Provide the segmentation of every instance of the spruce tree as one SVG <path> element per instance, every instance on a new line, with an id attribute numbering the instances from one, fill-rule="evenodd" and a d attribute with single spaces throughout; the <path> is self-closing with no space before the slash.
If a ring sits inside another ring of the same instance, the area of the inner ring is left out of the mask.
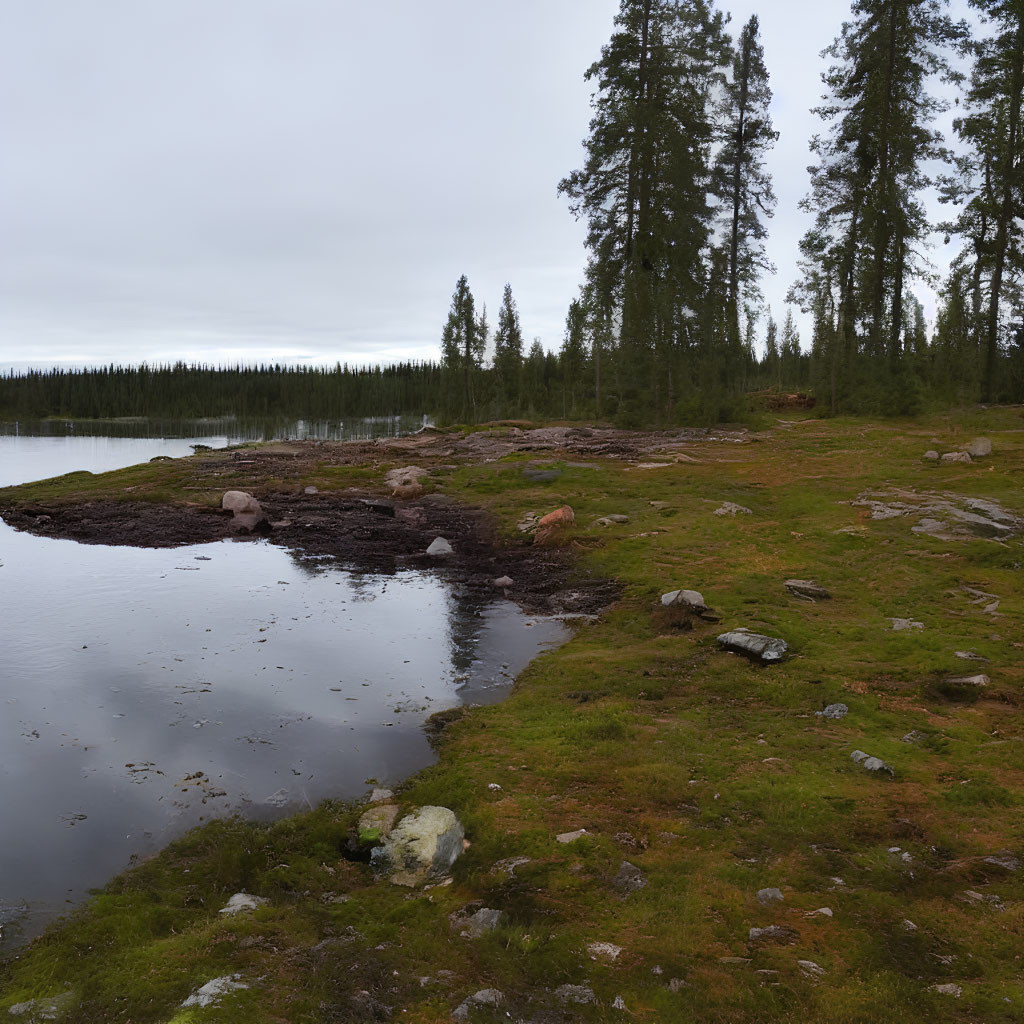
<path id="1" fill-rule="evenodd" d="M 523 357 L 523 341 L 518 310 L 514 301 L 510 284 L 506 284 L 498 314 L 498 320 L 495 335 L 494 368 L 497 380 L 496 387 L 503 415 L 517 406 L 520 398 Z"/>
<path id="2" fill-rule="evenodd" d="M 567 314 L 563 341 L 559 356 L 562 381 L 563 403 L 563 416 L 575 415 L 577 411 L 577 403 L 583 379 L 583 374 L 586 355 L 586 315 L 583 303 L 577 298 L 571 302 Z"/>
<path id="3" fill-rule="evenodd" d="M 444 410 L 446 416 L 471 421 L 476 418 L 476 402 L 474 388 L 476 374 L 482 360 L 486 337 L 481 332 L 481 321 L 476 318 L 474 300 L 465 274 L 457 282 L 447 320 L 442 333 L 442 364 L 444 383 Z"/>
<path id="4" fill-rule="evenodd" d="M 955 131 L 969 149 L 958 163 L 958 176 L 947 180 L 943 199 L 964 205 L 957 220 L 946 228 L 963 236 L 966 245 L 955 262 L 954 275 L 961 268 L 970 268 L 973 329 L 983 357 L 982 396 L 986 402 L 996 399 L 1001 327 L 1006 321 L 1006 299 L 1024 275 L 1024 4 L 1017 0 L 969 0 L 992 33 L 975 44 L 975 58 L 963 115 L 954 122 Z M 983 281 L 987 286 L 987 302 L 984 297 Z"/>
<path id="5" fill-rule="evenodd" d="M 731 329 L 738 338 L 741 306 L 741 288 L 749 305 L 759 297 L 757 283 L 761 272 L 775 272 L 766 256 L 763 243 L 768 234 L 763 220 L 772 216 L 776 202 L 771 177 L 764 165 L 765 159 L 779 137 L 773 126 L 769 111 L 772 96 L 759 33 L 759 18 L 754 14 L 743 28 L 736 44 L 730 77 L 718 106 L 718 133 L 721 144 L 715 167 L 715 186 L 721 201 L 727 233 L 728 259 L 728 298 Z"/>
<path id="6" fill-rule="evenodd" d="M 818 162 L 811 170 L 811 192 L 803 205 L 816 214 L 816 224 L 802 242 L 803 268 L 813 267 L 819 281 L 828 278 L 837 291 L 836 337 L 831 352 L 834 394 L 845 400 L 856 382 L 847 379 L 851 371 L 863 364 L 864 376 L 882 382 L 886 397 L 873 399 L 876 405 L 891 402 L 900 380 L 904 329 L 904 299 L 909 281 L 925 272 L 920 250 L 929 231 L 921 196 L 932 182 L 926 164 L 946 158 L 942 137 L 931 125 L 945 104 L 926 91 L 930 77 L 954 82 L 960 77 L 950 63 L 950 52 L 963 44 L 966 26 L 953 23 L 946 12 L 949 0 L 853 0 L 851 21 L 845 24 L 837 41 L 826 52 L 834 61 L 823 75 L 828 94 L 816 113 L 829 124 L 827 133 L 811 140 Z M 814 283 L 804 280 L 802 290 L 805 298 L 816 290 Z"/>

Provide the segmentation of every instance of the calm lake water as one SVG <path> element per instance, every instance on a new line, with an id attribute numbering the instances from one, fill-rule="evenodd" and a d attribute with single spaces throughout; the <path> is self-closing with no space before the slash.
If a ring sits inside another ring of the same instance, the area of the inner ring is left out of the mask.
<path id="1" fill-rule="evenodd" d="M 13 948 L 125 866 L 202 820 L 223 815 L 275 816 L 314 805 L 326 796 L 359 797 L 373 784 L 395 783 L 433 760 L 421 726 L 427 715 L 465 700 L 485 702 L 503 698 L 512 679 L 539 650 L 565 640 L 567 629 L 555 620 L 525 616 L 512 602 L 470 603 L 451 582 L 430 573 L 361 574 L 260 541 L 231 541 L 167 550 L 91 546 L 22 534 L 0 524 L 0 872 L 0 951 Z M 167 452 L 168 440 L 0 437 L 0 483 L 84 468 L 113 468 Z"/>

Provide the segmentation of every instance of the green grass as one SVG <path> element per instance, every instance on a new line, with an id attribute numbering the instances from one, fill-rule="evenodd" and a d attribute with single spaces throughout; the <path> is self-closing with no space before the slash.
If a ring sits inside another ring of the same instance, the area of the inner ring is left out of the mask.
<path id="1" fill-rule="evenodd" d="M 636 1019 L 697 1022 L 1017 1021 L 1024 1003 L 1020 940 L 1024 925 L 1024 877 L 984 861 L 1005 849 L 1024 860 L 1024 718 L 1023 543 L 941 541 L 912 534 L 907 520 L 874 521 L 851 503 L 861 492 L 904 488 L 993 498 L 1024 514 L 1024 421 L 1019 410 L 1000 409 L 896 422 L 801 419 L 743 446 L 710 442 L 693 447 L 694 461 L 646 471 L 609 459 L 581 469 L 558 459 L 559 480 L 537 484 L 522 476 L 524 456 L 437 474 L 436 488 L 490 510 L 506 543 L 524 543 L 515 525 L 524 514 L 570 504 L 577 513 L 573 541 L 583 568 L 621 581 L 621 601 L 567 644 L 530 664 L 505 704 L 472 710 L 447 728 L 440 762 L 411 779 L 400 795 L 404 807 L 436 802 L 456 809 L 473 844 L 456 864 L 452 886 L 413 893 L 374 880 L 367 867 L 342 856 L 359 809 L 334 803 L 271 826 L 232 822 L 208 824 L 119 879 L 0 971 L 0 1011 L 21 1000 L 73 990 L 79 1004 L 63 1020 L 304 1022 L 375 1020 L 377 1001 L 412 1022 L 444 1022 L 464 996 L 485 986 L 500 987 L 515 1014 L 529 1020 L 552 1002 L 545 992 L 562 983 L 591 984 L 600 1003 L 571 1009 L 574 1021 L 625 1020 L 611 1005 L 618 995 Z M 180 501 L 199 471 L 193 459 L 0 492 L 0 505 L 120 494 Z M 784 637 L 793 656 L 769 669 L 717 650 L 716 633 L 742 624 Z M 254 984 L 214 1010 L 174 1016 L 187 993 L 212 977 L 237 972 Z M 310 478 L 273 480 L 276 488 L 377 486 L 385 468 L 323 466 Z M 449 929 L 448 915 L 474 901 L 507 911 L 506 925 L 472 943 Z M 983 433 L 995 441 L 995 455 L 975 466 L 935 466 L 920 459 L 925 449 L 950 447 Z M 680 586 L 700 590 L 722 619 L 717 627 L 659 608 L 658 595 Z M 216 910 L 240 888 L 271 900 L 251 917 L 223 921 Z M 810 605 L 790 597 L 781 584 L 790 575 L 818 579 L 833 599 Z M 623 859 L 640 866 L 649 884 L 624 900 L 611 883 Z M 748 930 L 771 924 L 796 929 L 793 946 L 749 945 Z M 893 765 L 895 779 L 868 774 L 849 758 L 859 748 Z M 968 603 L 964 585 L 1001 595 L 997 618 Z M 611 941 L 625 950 L 613 965 L 590 960 L 585 945 Z M 949 686 L 946 677 L 976 671 L 992 676 L 987 688 Z M 530 856 L 511 878 L 490 872 L 497 859 Z M 781 887 L 785 902 L 762 908 L 754 895 L 763 887 Z M 890 616 L 922 620 L 924 631 L 892 632 Z M 751 516 L 713 516 L 723 500 L 750 507 Z M 841 722 L 814 713 L 839 700 L 851 709 Z M 936 993 L 929 986 L 950 981 L 963 986 L 960 1000 Z M 579 827 L 590 834 L 567 847 L 553 836 Z M 972 650 L 990 660 L 984 665 L 958 660 L 955 650 Z M 602 529 L 593 521 L 616 512 L 630 522 Z M 997 898 L 1002 908 L 963 897 L 967 889 Z M 814 960 L 825 974 L 808 978 L 796 961 Z M 805 916 L 823 906 L 834 916 Z"/>

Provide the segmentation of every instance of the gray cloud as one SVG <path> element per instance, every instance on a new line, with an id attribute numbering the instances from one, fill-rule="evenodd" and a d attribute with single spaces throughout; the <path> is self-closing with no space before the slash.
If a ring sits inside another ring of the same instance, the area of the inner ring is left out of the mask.
<path id="1" fill-rule="evenodd" d="M 0 364 L 195 359 L 379 360 L 434 357 L 455 279 L 465 271 L 476 296 L 495 310 L 505 281 L 512 282 L 526 333 L 556 347 L 584 265 L 583 232 L 555 191 L 558 179 L 578 164 L 589 117 L 589 86 L 581 77 L 610 33 L 617 0 L 530 0 L 483 4 L 457 0 L 369 5 L 341 0 L 44 0 L 0 0 L 0 125 L 6 148 L 0 168 Z M 818 51 L 832 40 L 849 8 L 842 0 L 766 5 L 738 0 L 731 4 L 735 28 L 759 7 L 782 140 L 772 161 L 781 205 L 772 227 L 771 254 L 781 271 L 765 291 L 777 310 L 795 271 L 796 242 L 807 223 L 795 208 L 806 187 L 807 139 L 815 124 L 807 111 L 820 92 Z"/>

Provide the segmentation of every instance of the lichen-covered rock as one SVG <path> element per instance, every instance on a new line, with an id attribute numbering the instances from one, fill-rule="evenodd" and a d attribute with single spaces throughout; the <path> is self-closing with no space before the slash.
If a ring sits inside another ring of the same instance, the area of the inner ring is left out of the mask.
<path id="1" fill-rule="evenodd" d="M 817 716 L 832 720 L 840 720 L 848 714 L 849 710 L 848 706 L 842 703 L 829 704 L 823 711 L 816 712 Z"/>
<path id="2" fill-rule="evenodd" d="M 982 437 L 974 439 L 966 448 L 966 453 L 973 459 L 984 458 L 992 454 L 992 441 L 987 438 Z"/>
<path id="3" fill-rule="evenodd" d="M 627 861 L 623 861 L 613 880 L 613 884 L 618 891 L 625 895 L 638 891 L 647 885 L 647 879 L 639 868 Z"/>
<path id="4" fill-rule="evenodd" d="M 236 973 L 211 980 L 192 993 L 181 1005 L 184 1008 L 192 1007 L 205 1008 L 218 1003 L 222 997 L 237 991 L 247 989 L 249 986 L 239 980 L 241 975 Z"/>
<path id="5" fill-rule="evenodd" d="M 538 521 L 534 537 L 534 544 L 540 546 L 553 546 L 563 541 L 566 533 L 575 523 L 575 516 L 572 508 L 566 505 L 559 508 L 543 517 Z"/>
<path id="6" fill-rule="evenodd" d="M 767 664 L 781 661 L 789 647 L 785 641 L 752 632 L 745 628 L 739 628 L 723 634 L 718 637 L 719 644 L 726 648 L 743 654 Z"/>
<path id="7" fill-rule="evenodd" d="M 368 844 L 378 842 L 389 835 L 393 827 L 398 814 L 398 807 L 393 804 L 382 803 L 370 808 L 361 815 L 357 827 L 359 842 L 363 844 Z"/>
<path id="8" fill-rule="evenodd" d="M 469 915 L 466 911 L 460 911 L 450 916 L 450 922 L 453 929 L 458 931 L 461 936 L 474 939 L 498 928 L 505 922 L 507 916 L 503 911 L 491 908 L 482 908 Z"/>
<path id="9" fill-rule="evenodd" d="M 777 902 L 781 902 L 785 899 L 780 889 L 773 887 L 760 889 L 757 894 L 758 902 L 766 906 Z"/>
<path id="10" fill-rule="evenodd" d="M 799 934 L 791 928 L 775 925 L 762 928 L 754 927 L 749 929 L 748 941 L 752 943 L 757 942 L 771 942 L 781 944 L 793 944 L 798 940 Z"/>
<path id="11" fill-rule="evenodd" d="M 500 990 L 492 988 L 480 990 L 465 999 L 452 1013 L 452 1017 L 457 1020 L 463 1020 L 468 1019 L 472 1006 L 481 1006 L 500 1007 L 504 1001 L 504 995 Z"/>
<path id="12" fill-rule="evenodd" d="M 750 509 L 732 502 L 726 502 L 713 512 L 718 516 L 723 516 L 727 515 L 734 516 L 738 514 L 750 515 L 754 513 Z"/>
<path id="13" fill-rule="evenodd" d="M 961 463 L 972 463 L 971 455 L 966 452 L 951 452 L 941 455 L 941 462 L 946 464 Z"/>
<path id="14" fill-rule="evenodd" d="M 389 834 L 382 846 L 374 848 L 371 854 L 371 862 L 378 871 L 388 873 L 393 883 L 412 887 L 446 874 L 463 850 L 464 829 L 452 810 L 437 806 L 425 806 L 402 818 Z"/>

